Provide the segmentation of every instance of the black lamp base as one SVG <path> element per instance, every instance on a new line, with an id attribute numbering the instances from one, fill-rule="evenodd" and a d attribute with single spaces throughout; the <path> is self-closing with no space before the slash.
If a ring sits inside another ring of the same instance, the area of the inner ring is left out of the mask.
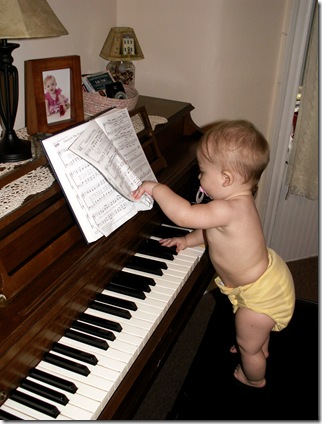
<path id="1" fill-rule="evenodd" d="M 10 131 L 5 130 L 3 137 L 0 140 L 0 163 L 9 162 L 15 162 L 27 160 L 32 158 L 31 145 L 30 141 L 26 140 L 19 139 L 14 130 Z"/>

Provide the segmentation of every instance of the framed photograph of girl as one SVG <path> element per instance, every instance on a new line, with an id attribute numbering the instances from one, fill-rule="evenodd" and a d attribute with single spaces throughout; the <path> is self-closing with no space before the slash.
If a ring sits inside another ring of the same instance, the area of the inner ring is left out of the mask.
<path id="1" fill-rule="evenodd" d="M 25 61 L 25 99 L 26 121 L 27 130 L 29 135 L 33 135 L 39 133 L 45 133 L 52 134 L 68 128 L 84 121 L 83 101 L 81 75 L 80 62 L 80 56 L 69 56 Z"/>

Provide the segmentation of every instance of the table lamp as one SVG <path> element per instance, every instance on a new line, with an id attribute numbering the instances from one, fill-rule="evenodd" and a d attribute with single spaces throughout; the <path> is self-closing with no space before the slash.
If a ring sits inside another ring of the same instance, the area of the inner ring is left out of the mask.
<path id="1" fill-rule="evenodd" d="M 54 13 L 46 0 L 0 0 L 0 115 L 3 132 L 2 138 L 0 140 L 0 162 L 15 162 L 32 158 L 30 141 L 19 139 L 14 129 L 14 124 L 16 116 L 18 104 L 18 73 L 17 69 L 13 64 L 12 51 L 20 46 L 19 44 L 6 42 L 10 39 L 45 38 L 69 34 L 65 28 Z"/>
<path id="2" fill-rule="evenodd" d="M 101 57 L 110 61 L 107 65 L 106 69 L 111 74 L 115 81 L 119 81 L 132 87 L 135 85 L 135 67 L 132 61 L 144 59 L 144 56 L 134 31 L 131 27 L 112 27 L 110 30 L 105 42 L 100 53 Z"/>

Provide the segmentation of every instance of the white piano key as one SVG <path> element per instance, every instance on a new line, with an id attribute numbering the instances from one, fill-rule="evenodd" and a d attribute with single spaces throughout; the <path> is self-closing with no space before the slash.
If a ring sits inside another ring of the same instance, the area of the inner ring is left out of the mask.
<path id="1" fill-rule="evenodd" d="M 18 391 L 28 394 L 36 399 L 44 401 L 50 404 L 55 406 L 60 412 L 61 418 L 69 419 L 84 420 L 89 420 L 93 418 L 93 414 L 99 414 L 100 411 L 97 402 L 95 404 L 89 399 L 84 399 L 84 404 L 76 406 L 69 402 L 67 405 L 61 405 L 51 400 L 49 400 L 45 397 L 34 393 L 26 389 L 22 388 L 18 388 Z"/>
<path id="2" fill-rule="evenodd" d="M 60 342 L 68 346 L 83 350 L 87 352 L 95 355 L 98 360 L 99 364 L 112 370 L 119 372 L 123 372 L 126 365 L 129 361 L 123 362 L 120 360 L 115 360 L 111 355 L 107 353 L 110 349 L 108 351 L 100 352 L 100 350 L 94 347 L 86 346 L 86 349 L 83 344 L 72 339 L 66 338 L 64 335 L 60 340 Z"/>
<path id="3" fill-rule="evenodd" d="M 123 328 L 122 332 L 123 331 L 127 331 L 132 333 L 130 334 L 135 334 L 135 332 L 130 332 L 132 331 L 130 330 L 135 331 L 136 328 L 141 328 L 148 331 L 151 329 L 151 322 L 145 321 L 146 320 L 143 321 L 133 317 L 129 320 L 121 317 L 115 317 L 115 316 L 105 312 L 95 310 L 91 308 L 88 308 L 85 312 L 95 316 L 112 320 L 119 322 Z"/>
<path id="4" fill-rule="evenodd" d="M 76 348 L 94 354 L 99 360 L 99 357 L 107 358 L 106 361 L 110 358 L 117 360 L 119 364 L 117 369 L 114 368 L 115 371 L 123 371 L 124 367 L 128 367 L 133 361 L 133 355 L 115 348 L 114 346 L 111 346 L 106 350 L 99 349 L 93 346 L 83 344 L 83 343 L 72 339 L 66 338 L 66 340 L 63 335 L 62 342 Z"/>
<path id="5" fill-rule="evenodd" d="M 182 278 L 168 276 L 165 272 L 162 276 L 152 276 L 156 283 L 156 285 L 151 288 L 151 292 L 161 293 L 168 296 L 168 302 L 173 295 L 175 291 L 177 291 L 182 281 Z M 123 270 L 127 272 L 133 274 L 147 277 L 152 275 L 143 271 L 134 270 L 124 267 Z"/>
<path id="6" fill-rule="evenodd" d="M 189 270 L 191 268 L 187 262 L 185 262 L 185 265 L 180 265 L 174 261 L 169 260 L 165 259 L 162 259 L 162 263 L 163 261 L 168 267 L 167 269 L 168 275 L 178 276 L 176 277 L 180 278 L 185 277 L 188 269 Z M 154 256 L 150 256 L 145 254 L 140 253 L 136 253 L 135 256 L 141 257 L 147 259 L 158 260 L 158 258 Z M 165 271 L 164 268 L 163 271 Z"/>
<path id="7" fill-rule="evenodd" d="M 5 403 L 6 406 L 13 408 L 11 409 L 17 411 L 21 411 L 21 413 L 31 418 L 28 419 L 45 421 L 50 420 L 54 420 L 54 418 L 49 416 L 49 415 L 42 413 L 34 409 L 24 405 L 12 399 L 8 398 Z"/>
<path id="8" fill-rule="evenodd" d="M 99 414 L 101 407 L 101 400 L 106 396 L 99 395 L 99 398 L 91 399 L 90 397 L 82 395 L 79 390 L 75 393 L 71 393 L 60 389 L 54 388 L 50 385 L 46 383 L 41 383 L 37 380 L 33 378 L 28 376 L 26 379 L 38 383 L 45 387 L 56 390 L 64 394 L 68 398 L 71 405 L 85 409 L 89 411 L 93 414 Z M 64 405 L 59 405 L 59 407 L 63 412 Z"/>
<path id="9" fill-rule="evenodd" d="M 105 366 L 101 363 L 102 364 L 99 363 L 95 365 L 88 364 L 76 359 L 72 358 L 73 361 L 81 364 L 85 364 L 88 369 L 90 370 L 91 374 L 92 375 L 96 375 L 112 382 L 115 382 L 119 376 L 120 373 L 117 371 Z M 56 352 L 52 352 L 56 355 L 63 358 L 70 359 L 71 359 L 69 356 L 61 353 Z M 85 350 L 86 346 L 85 348 L 84 346 L 84 352 Z"/>
<path id="10" fill-rule="evenodd" d="M 82 395 L 91 399 L 96 400 L 102 403 L 105 401 L 107 394 L 106 396 L 106 391 L 93 386 L 90 386 L 87 384 L 75 379 L 74 376 L 69 375 L 68 379 L 76 385 L 78 389 L 76 393 L 79 395 Z M 63 378 L 66 378 L 66 373 L 64 376 L 63 370 L 57 367 L 56 368 L 54 376 L 55 375 L 56 375 Z M 54 373 L 52 371 L 46 370 L 44 368 L 44 362 L 42 362 L 35 368 L 37 368 L 50 373 L 52 374 Z M 70 396 L 74 395 L 69 393 L 69 397 Z M 49 385 L 49 387 L 53 387 L 51 386 Z"/>
<path id="11" fill-rule="evenodd" d="M 152 293 L 150 292 L 144 292 L 145 296 L 145 299 L 138 299 L 133 297 L 129 295 L 129 300 L 136 302 L 139 300 L 145 301 L 150 298 L 153 293 L 153 299 L 160 303 L 159 306 L 160 309 L 163 309 L 169 301 L 169 295 L 164 293 L 155 292 L 153 289 L 156 286 L 150 286 L 152 289 Z M 117 292 L 112 291 L 108 289 L 108 284 L 107 283 L 106 288 L 106 289 L 110 295 L 115 295 Z"/>
<path id="12" fill-rule="evenodd" d="M 145 299 L 139 299 L 135 302 L 138 307 L 139 310 L 149 313 L 155 316 L 159 316 L 162 311 L 164 308 L 165 304 L 163 302 L 160 306 L 160 302 L 159 302 L 152 298 L 152 299 L 148 297 Z M 134 299 L 129 296 L 121 293 L 113 293 L 113 296 L 119 299 L 128 300 Z M 106 294 L 110 294 L 111 292 L 107 290 L 105 290 L 101 293 Z"/>
<path id="13" fill-rule="evenodd" d="M 131 355 L 135 354 L 135 353 L 137 349 L 137 345 L 134 345 L 126 343 L 125 344 L 117 338 L 116 339 L 112 341 L 108 340 L 108 344 L 109 346 Z M 86 347 L 90 345 L 81 342 L 83 346 L 83 350 L 86 351 Z M 86 334 L 86 333 L 76 330 L 74 330 L 78 333 Z M 148 320 L 145 313 L 144 317 Z M 143 312 L 141 315 L 143 316 Z M 88 366 L 87 363 L 86 366 Z"/>
<path id="14" fill-rule="evenodd" d="M 18 418 L 29 421 L 34 420 L 38 419 L 30 416 L 25 413 L 25 412 L 21 411 L 20 404 L 18 404 L 18 409 L 13 409 L 12 405 L 10 405 L 11 402 L 6 401 L 2 406 L 1 404 L 1 409 L 9 413 L 14 415 Z"/>
<path id="15" fill-rule="evenodd" d="M 55 375 L 58 375 L 75 382 L 79 381 L 90 386 L 96 387 L 106 391 L 112 388 L 114 383 L 111 381 L 107 380 L 95 375 L 89 374 L 88 376 L 84 376 L 57 366 L 44 361 L 41 361 L 36 368 L 46 371 Z"/>
<path id="16" fill-rule="evenodd" d="M 146 321 L 141 321 L 133 318 L 131 323 L 127 322 L 122 322 L 121 324 L 123 328 L 121 333 L 132 335 L 142 338 L 142 343 L 145 344 L 151 335 L 153 331 L 153 323 Z M 124 354 L 118 350 L 114 348 L 114 347 L 110 342 L 110 346 L 104 354 L 105 356 L 109 356 L 114 358 L 120 360 Z M 97 316 L 103 317 L 103 313 L 99 311 L 89 311 L 91 315 L 95 312 Z M 116 337 L 120 333 L 115 333 Z M 110 317 L 107 318 L 110 319 Z M 123 320 L 126 321 L 128 320 Z"/>
<path id="17" fill-rule="evenodd" d="M 162 268 L 162 275 L 159 277 L 167 276 L 176 277 L 181 280 L 185 275 L 186 274 L 182 272 L 182 269 L 179 269 L 176 265 L 176 264 L 172 262 L 167 268 Z M 154 257 L 139 253 L 135 253 L 134 257 L 141 258 L 158 261 L 159 259 Z M 145 272 L 151 276 L 151 277 L 155 275 L 156 274 L 149 273 L 149 271 L 143 271 Z M 165 259 L 161 261 L 165 263 L 165 265 L 168 265 Z"/>

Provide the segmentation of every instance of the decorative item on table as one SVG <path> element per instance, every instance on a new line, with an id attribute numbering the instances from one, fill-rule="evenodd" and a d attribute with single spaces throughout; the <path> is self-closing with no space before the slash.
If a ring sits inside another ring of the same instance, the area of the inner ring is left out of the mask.
<path id="1" fill-rule="evenodd" d="M 3 134 L 0 140 L 0 162 L 15 162 L 32 158 L 30 141 L 19 139 L 14 129 L 14 126 L 18 104 L 18 73 L 17 69 L 13 64 L 12 51 L 20 46 L 19 44 L 6 42 L 9 39 L 17 39 L 40 38 L 54 37 L 69 34 L 65 28 L 54 13 L 46 0 L 26 0 L 22 2 L 18 0 L 0 0 L 0 108 L 0 113 L 3 129 Z"/>
<path id="2" fill-rule="evenodd" d="M 114 107 L 119 108 L 126 108 L 130 111 L 134 109 L 138 101 L 139 94 L 136 89 L 127 85 L 123 85 L 126 94 L 126 98 L 122 99 L 118 98 L 112 98 L 105 96 L 101 96 L 98 91 L 95 93 L 83 92 L 83 96 L 84 114 L 88 116 L 94 116 L 103 112 L 110 108 Z"/>
<path id="3" fill-rule="evenodd" d="M 106 68 L 116 82 L 119 81 L 132 87 L 135 87 L 135 67 L 132 61 L 144 59 L 144 56 L 134 31 L 131 27 L 112 27 L 110 30 L 105 42 L 100 53 L 101 57 L 109 61 Z"/>
<path id="4" fill-rule="evenodd" d="M 105 89 L 106 87 L 106 96 L 110 98 L 117 99 L 126 99 L 127 97 L 123 85 L 120 81 L 116 81 L 118 82 L 111 82 L 107 84 L 106 83 Z"/>
<path id="5" fill-rule="evenodd" d="M 92 74 L 88 74 L 82 75 L 82 79 L 83 89 L 86 92 L 94 93 L 98 91 L 100 95 L 105 96 L 106 96 L 106 90 L 105 92 L 106 84 L 110 83 L 114 83 L 115 81 L 111 75 L 108 71 L 103 71 L 101 72 L 97 72 Z"/>

